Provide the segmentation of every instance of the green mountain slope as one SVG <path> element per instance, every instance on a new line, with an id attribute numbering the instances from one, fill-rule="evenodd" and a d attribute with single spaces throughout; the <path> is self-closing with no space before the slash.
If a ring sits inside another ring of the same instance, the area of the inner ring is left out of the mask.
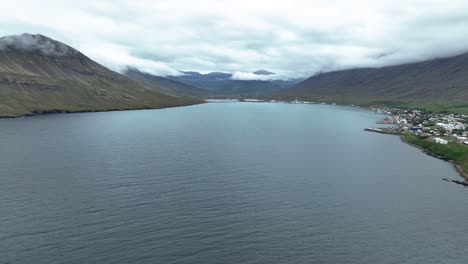
<path id="1" fill-rule="evenodd" d="M 100 111 L 115 110 L 159 108 L 177 106 L 198 103 L 194 100 L 172 96 L 156 92 L 125 76 L 112 71 L 93 61 L 78 51 L 64 44 L 41 35 L 24 34 L 16 36 L 9 36 L 0 38 L 0 117 L 11 117 L 29 115 L 38 113 L 59 112 Z"/>
<path id="2" fill-rule="evenodd" d="M 333 101 L 341 103 L 347 103 L 366 104 L 378 102 L 388 102 L 429 106 L 444 105 L 465 106 L 468 101 L 468 54 L 463 54 L 458 56 L 415 63 L 378 68 L 366 68 L 346 70 L 318 74 L 281 93 L 282 97 L 306 97 L 316 100 Z"/>

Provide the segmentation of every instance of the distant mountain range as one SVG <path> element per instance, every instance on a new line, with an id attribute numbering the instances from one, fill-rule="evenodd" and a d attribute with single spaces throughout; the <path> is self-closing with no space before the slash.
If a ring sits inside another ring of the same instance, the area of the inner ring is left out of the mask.
<path id="1" fill-rule="evenodd" d="M 274 75 L 274 73 L 269 71 L 263 70 L 258 70 L 254 72 L 254 74 L 259 75 Z"/>
<path id="2" fill-rule="evenodd" d="M 166 94 L 190 97 L 195 98 L 208 98 L 231 97 L 243 97 L 265 95 L 284 90 L 300 82 L 300 79 L 290 80 L 239 80 L 233 79 L 233 74 L 221 72 L 213 72 L 205 74 L 192 71 L 181 71 L 181 75 L 163 77 L 144 72 L 134 67 L 127 67 L 123 74 L 136 81 L 153 88 L 158 91 Z M 274 75 L 274 73 L 264 70 L 260 70 L 252 73 L 259 76 Z"/>
<path id="3" fill-rule="evenodd" d="M 159 92 L 171 95 L 178 96 L 182 96 L 194 98 L 199 98 L 208 97 L 210 94 L 210 92 L 190 85 L 163 77 L 154 75 L 147 73 L 141 71 L 134 67 L 127 67 L 123 73 L 123 74 L 132 79 L 146 86 Z"/>
<path id="4" fill-rule="evenodd" d="M 166 88 L 148 83 L 137 82 L 123 75 L 110 70 L 95 62 L 71 47 L 42 35 L 23 34 L 23 35 L 8 36 L 0 38 L 0 117 L 12 117 L 39 113 L 60 112 L 101 111 L 112 110 L 157 108 L 177 106 L 198 103 L 198 101 L 168 94 L 163 92 Z"/>
<path id="5" fill-rule="evenodd" d="M 263 95 L 281 91 L 291 87 L 299 83 L 303 79 L 277 80 L 243 80 L 233 79 L 233 73 L 214 72 L 203 74 L 198 72 L 188 71 L 181 71 L 182 75 L 176 76 L 168 76 L 167 78 L 176 81 L 208 91 L 210 96 L 222 96 L 229 96 L 238 97 Z M 259 70 L 252 73 L 261 76 L 274 75 L 274 73 L 264 70 Z"/>
<path id="6" fill-rule="evenodd" d="M 451 104 L 466 107 L 468 100 L 468 53 L 447 58 L 434 59 L 422 62 L 377 68 L 362 68 L 323 73 L 311 77 L 291 88 L 281 92 L 279 96 L 291 98 L 299 97 L 314 100 L 333 101 L 339 103 L 368 104 L 377 103 L 398 103 L 422 105 L 429 104 Z"/>
<path id="7" fill-rule="evenodd" d="M 261 70 L 245 74 L 249 79 L 253 76 L 253 80 L 244 80 L 235 74 L 220 72 L 203 73 L 184 71 L 181 75 L 163 77 L 142 72 L 135 68 L 128 67 L 122 74 L 110 70 L 87 57 L 76 49 L 42 35 L 24 34 L 0 38 L 0 117 L 11 117 L 53 112 L 69 112 L 159 108 L 186 105 L 199 103 L 202 98 L 237 97 L 276 97 L 282 99 L 293 99 L 297 98 L 351 104 L 369 105 L 374 104 L 401 104 L 421 106 L 429 106 L 437 110 L 445 110 L 449 108 L 464 108 L 468 114 L 468 53 L 456 56 L 388 67 L 351 69 L 317 74 L 305 80 L 275 80 L 273 71 Z"/>

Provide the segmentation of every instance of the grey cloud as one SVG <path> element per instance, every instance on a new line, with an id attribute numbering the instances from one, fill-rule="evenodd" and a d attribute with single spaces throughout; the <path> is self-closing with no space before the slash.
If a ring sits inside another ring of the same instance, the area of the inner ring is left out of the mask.
<path id="1" fill-rule="evenodd" d="M 132 49 L 129 54 L 138 58 L 150 60 L 160 62 L 170 62 L 174 60 L 174 56 L 170 54 L 165 54 L 146 50 Z"/>
<path id="2" fill-rule="evenodd" d="M 305 0 L 276 1 L 250 0 L 227 1 L 203 0 L 192 2 L 136 0 L 132 1 L 119 0 L 111 1 L 82 1 L 73 5 L 57 0 L 51 0 L 43 2 L 23 0 L 5 3 L 4 9 L 11 11 L 0 16 L 1 34 L 17 34 L 23 32 L 37 32 L 54 37 L 79 49 L 92 58 L 116 70 L 124 64 L 139 67 L 156 74 L 171 74 L 179 70 L 238 72 L 251 72 L 263 68 L 276 73 L 280 76 L 306 77 L 320 71 L 330 71 L 355 67 L 377 67 L 454 55 L 468 51 L 468 4 L 461 1 L 397 1 L 393 0 L 371 1 L 315 1 L 313 5 Z M 20 7 L 26 5 L 31 8 L 25 9 Z"/>
<path id="3" fill-rule="evenodd" d="M 38 35 L 28 34 L 22 34 L 20 35 L 14 35 L 2 37 L 0 39 L 0 50 L 6 50 L 15 49 L 27 51 L 36 51 L 46 55 L 55 56 L 62 56 L 75 55 L 79 53 L 68 46 L 52 40 L 44 36 L 37 34 Z"/>

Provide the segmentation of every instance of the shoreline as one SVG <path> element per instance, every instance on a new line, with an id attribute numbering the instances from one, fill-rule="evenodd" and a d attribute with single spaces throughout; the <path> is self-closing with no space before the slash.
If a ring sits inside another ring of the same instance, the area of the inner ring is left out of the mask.
<path id="1" fill-rule="evenodd" d="M 112 112 L 129 111 L 152 110 L 159 110 L 163 109 L 180 107 L 184 107 L 202 104 L 206 103 L 205 101 L 202 101 L 189 104 L 185 104 L 170 106 L 158 107 L 152 108 L 154 107 L 132 108 L 123 108 L 121 109 L 117 108 L 113 109 L 91 110 L 79 110 L 75 111 L 71 110 L 62 110 L 54 109 L 56 110 L 36 111 L 27 114 L 15 115 L 0 115 L 0 119 L 19 119 L 28 117 L 32 117 L 45 115 L 64 114 L 92 113 Z"/>
<path id="2" fill-rule="evenodd" d="M 466 182 L 468 182 L 468 173 L 464 171 L 461 165 L 456 163 L 454 160 L 451 160 L 443 156 L 438 155 L 422 147 L 412 143 L 408 142 L 404 137 L 404 135 L 400 135 L 400 137 L 401 141 L 409 145 L 419 149 L 427 155 L 431 156 L 438 159 L 448 162 L 452 164 L 454 168 L 464 180 Z"/>
<path id="3" fill-rule="evenodd" d="M 451 163 L 456 172 L 457 172 L 462 179 L 463 180 L 451 180 L 446 178 L 442 179 L 448 182 L 451 182 L 468 187 L 468 172 L 465 172 L 460 164 L 457 163 L 453 160 L 451 160 L 443 156 L 438 155 L 432 152 L 431 151 L 420 146 L 409 142 L 405 139 L 404 135 L 400 133 L 393 133 L 387 132 L 384 130 L 380 131 L 376 131 L 368 129 L 364 129 L 364 131 L 388 135 L 399 136 L 401 141 L 411 146 L 421 150 L 425 154 L 438 159 Z"/>

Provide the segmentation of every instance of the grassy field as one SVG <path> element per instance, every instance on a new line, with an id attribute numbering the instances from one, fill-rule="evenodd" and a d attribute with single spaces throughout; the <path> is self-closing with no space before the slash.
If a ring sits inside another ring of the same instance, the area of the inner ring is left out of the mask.
<path id="1" fill-rule="evenodd" d="M 412 144 L 416 145 L 434 154 L 453 161 L 458 165 L 460 165 L 465 173 L 468 173 L 468 146 L 458 143 L 454 142 L 450 142 L 446 145 L 438 144 L 433 142 L 428 138 L 422 138 L 408 133 L 403 135 L 405 141 Z"/>

